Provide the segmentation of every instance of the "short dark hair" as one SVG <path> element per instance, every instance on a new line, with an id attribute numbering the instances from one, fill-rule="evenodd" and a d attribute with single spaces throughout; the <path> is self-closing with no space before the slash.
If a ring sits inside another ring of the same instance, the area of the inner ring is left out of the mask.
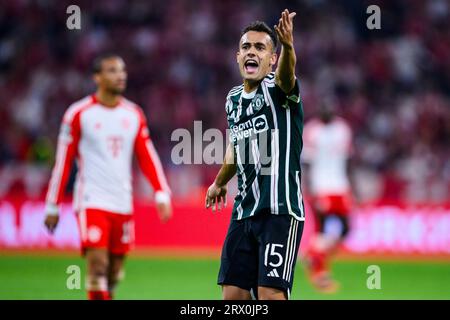
<path id="1" fill-rule="evenodd" d="M 100 73 L 102 68 L 102 62 L 105 60 L 112 58 L 121 58 L 118 54 L 109 52 L 107 53 L 103 53 L 94 58 L 93 62 L 92 63 L 91 70 L 93 74 Z"/>
<path id="2" fill-rule="evenodd" d="M 277 45 L 277 37 L 275 33 L 265 22 L 259 21 L 254 21 L 243 29 L 240 36 L 242 39 L 242 36 L 246 33 L 250 31 L 263 32 L 267 33 L 270 37 L 272 41 L 273 45 L 273 50 L 276 51 Z"/>

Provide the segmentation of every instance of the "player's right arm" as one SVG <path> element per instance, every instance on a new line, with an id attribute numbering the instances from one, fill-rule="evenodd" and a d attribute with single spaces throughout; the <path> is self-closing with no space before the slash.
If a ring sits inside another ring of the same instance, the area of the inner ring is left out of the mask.
<path id="1" fill-rule="evenodd" d="M 219 211 L 222 207 L 222 201 L 224 208 L 227 203 L 226 198 L 227 188 L 227 184 L 232 178 L 236 173 L 237 168 L 236 163 L 234 159 L 234 148 L 231 142 L 227 148 L 225 157 L 224 162 L 212 185 L 208 188 L 205 200 L 205 204 L 206 208 L 212 207 L 212 211 L 216 211 L 216 204 Z"/>
<path id="2" fill-rule="evenodd" d="M 80 112 L 74 114 L 70 108 L 64 116 L 60 129 L 57 146 L 56 159 L 52 172 L 46 197 L 46 210 L 45 225 L 50 232 L 53 233 L 59 221 L 59 211 L 58 207 L 63 197 L 65 188 L 69 177 L 74 159 L 78 149 L 78 145 L 80 137 Z"/>

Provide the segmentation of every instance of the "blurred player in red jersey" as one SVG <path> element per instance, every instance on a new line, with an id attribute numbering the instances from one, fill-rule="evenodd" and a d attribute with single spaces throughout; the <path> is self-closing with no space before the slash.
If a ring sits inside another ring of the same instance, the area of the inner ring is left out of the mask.
<path id="1" fill-rule="evenodd" d="M 121 277 L 124 259 L 134 240 L 132 193 L 132 158 L 135 153 L 143 173 L 154 188 L 158 213 L 163 222 L 167 221 L 172 215 L 170 192 L 159 158 L 150 138 L 145 117 L 140 107 L 122 96 L 126 87 L 127 75 L 124 61 L 117 55 L 109 54 L 98 57 L 93 64 L 93 77 L 97 87 L 96 93 L 86 97 L 70 106 L 64 115 L 58 139 L 56 159 L 46 198 L 46 212 L 45 225 L 52 234 L 58 223 L 58 205 L 61 201 L 73 161 L 77 159 L 78 169 L 74 194 L 74 209 L 77 214 L 81 240 L 82 251 L 87 261 L 87 269 L 86 286 L 89 299 L 112 300 L 114 287 Z"/>
<path id="2" fill-rule="evenodd" d="M 306 175 L 305 175 L 311 206 L 314 212 L 315 222 L 315 232 L 306 253 L 306 260 L 309 278 L 317 290 L 326 293 L 332 293 L 338 291 L 339 285 L 331 276 L 329 265 L 330 258 L 349 231 L 348 218 L 352 200 L 351 185 L 348 172 L 350 158 L 352 150 L 352 135 L 350 127 L 345 120 L 335 115 L 335 102 L 331 99 L 324 99 L 320 109 L 319 117 L 306 122 L 303 133 L 304 145 L 302 156 Z"/>

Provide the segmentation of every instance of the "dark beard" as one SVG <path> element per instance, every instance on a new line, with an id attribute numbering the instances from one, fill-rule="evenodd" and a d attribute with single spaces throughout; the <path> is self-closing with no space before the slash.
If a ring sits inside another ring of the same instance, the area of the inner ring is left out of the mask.
<path id="1" fill-rule="evenodd" d="M 112 89 L 108 89 L 108 93 L 110 93 L 112 95 L 122 95 L 125 90 L 126 89 L 110 88 Z"/>

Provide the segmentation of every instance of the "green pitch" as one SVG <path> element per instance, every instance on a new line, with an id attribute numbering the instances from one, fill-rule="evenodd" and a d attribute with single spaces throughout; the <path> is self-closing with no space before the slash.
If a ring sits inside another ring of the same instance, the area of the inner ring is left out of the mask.
<path id="1" fill-rule="evenodd" d="M 316 293 L 305 277 L 303 265 L 297 265 L 292 299 L 450 299 L 450 264 L 443 262 L 381 262 L 369 261 L 336 261 L 333 266 L 335 277 L 341 284 L 341 290 L 335 295 L 327 295 Z M 127 262 L 125 279 L 118 288 L 116 294 L 116 299 L 221 299 L 220 288 L 215 284 L 220 261 L 216 259 L 196 258 L 180 258 L 130 257 Z M 34 255 L 16 255 L 0 255 L 0 299 L 85 299 L 84 284 L 84 260 L 76 256 L 41 257 Z M 370 265 L 379 265 L 381 272 L 381 289 L 368 290 L 366 284 L 369 275 L 366 268 Z M 81 289 L 68 290 L 67 281 L 71 275 L 66 273 L 70 265 L 79 265 L 81 272 Z"/>

